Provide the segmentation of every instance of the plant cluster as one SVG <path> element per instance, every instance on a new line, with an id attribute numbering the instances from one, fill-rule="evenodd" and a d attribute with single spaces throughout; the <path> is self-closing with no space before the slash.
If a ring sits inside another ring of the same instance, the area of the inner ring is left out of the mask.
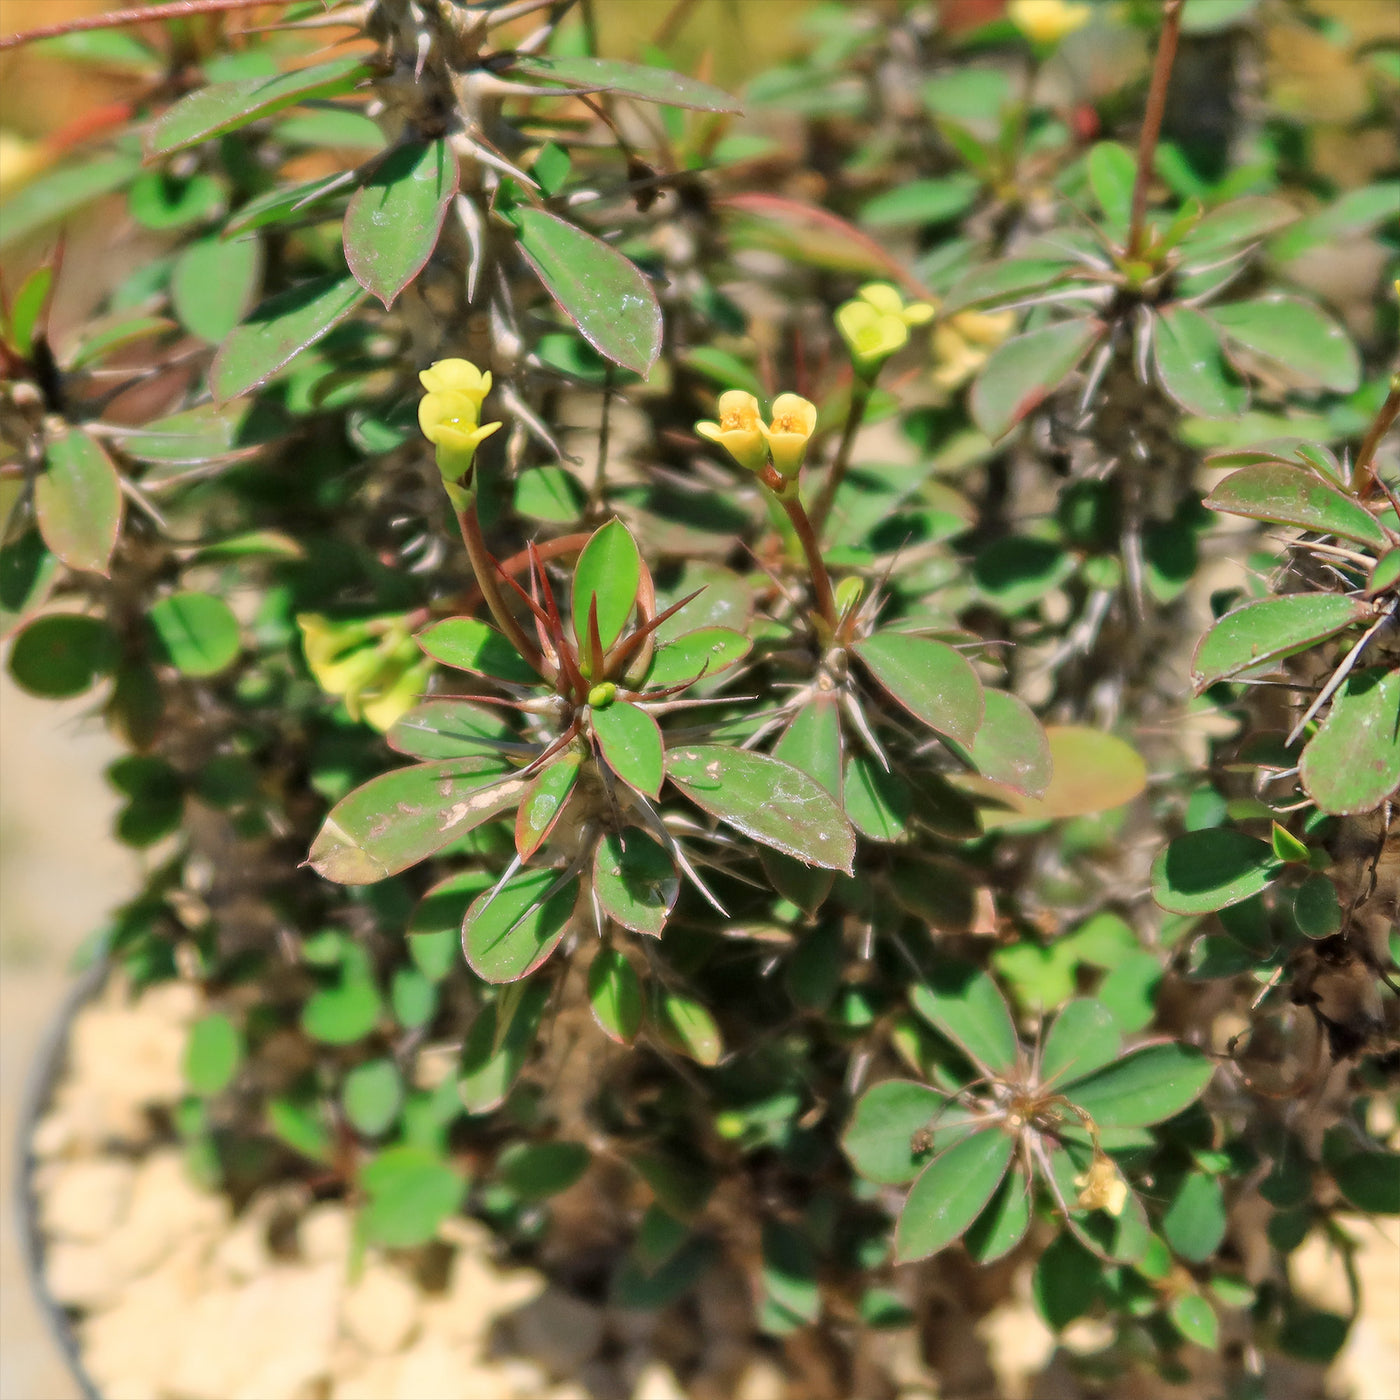
<path id="1" fill-rule="evenodd" d="M 754 1331 L 783 1341 L 803 1395 L 876 1394 L 882 1332 L 920 1319 L 948 1259 L 1033 1261 L 1037 1306 L 1054 1329 L 1096 1313 L 1112 1330 L 1085 1373 L 1143 1364 L 1185 1378 L 1208 1351 L 1231 1398 L 1263 1395 L 1272 1351 L 1329 1361 L 1350 1324 L 1296 1295 L 1287 1261 L 1313 1231 L 1352 1251 L 1346 1214 L 1400 1211 L 1393 1107 L 1400 768 L 1400 509 L 1394 440 L 1396 305 L 1383 290 L 1345 325 L 1297 271 L 1342 232 L 1396 260 L 1393 179 L 1339 193 L 1310 161 L 1306 124 L 1274 112 L 1201 133 L 1167 99 L 1204 51 L 1242 56 L 1273 0 L 1099 6 L 1015 0 L 992 22 L 954 29 L 954 7 L 813 5 L 800 54 L 753 76 L 742 99 L 663 65 L 687 18 L 679 5 L 643 64 L 598 55 L 594 7 L 543 0 L 262 5 L 279 24 L 240 23 L 238 4 L 195 1 L 182 16 L 60 25 L 50 50 L 132 75 L 126 120 L 0 205 L 0 239 L 31 250 L 97 200 L 160 240 L 70 335 L 50 337 L 62 246 L 4 285 L 0 585 L 12 677 L 35 695 L 86 698 L 129 750 L 108 772 L 125 799 L 116 834 L 148 855 L 145 883 L 100 941 L 132 982 L 194 978 L 210 1002 L 187 1047 L 188 1093 L 171 1122 L 197 1173 L 240 1197 L 280 1173 L 356 1202 L 362 1245 L 411 1249 L 468 1209 L 510 1249 L 632 1309 L 677 1305 L 713 1266 L 752 1281 Z M 1068 98 L 1074 43 L 1145 40 L 1147 72 Z M 1377 128 L 1397 115 L 1397 50 L 1363 50 Z M 549 1210 L 567 1192 L 593 1200 L 586 1232 Z M 1269 1215 L 1264 1253 L 1244 1239 L 1260 1201 Z"/>

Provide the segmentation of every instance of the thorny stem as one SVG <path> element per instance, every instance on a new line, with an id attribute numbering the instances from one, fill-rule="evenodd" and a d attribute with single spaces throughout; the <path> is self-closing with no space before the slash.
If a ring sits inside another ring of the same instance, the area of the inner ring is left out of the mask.
<path id="1" fill-rule="evenodd" d="M 1126 252 L 1129 259 L 1141 256 L 1145 239 L 1145 221 L 1148 187 L 1151 178 L 1154 156 L 1164 113 L 1167 93 L 1175 56 L 1185 0 L 1165 0 L 1162 29 L 1156 55 L 1137 154 L 1137 165 L 1131 205 L 1131 217 Z"/>
<path id="2" fill-rule="evenodd" d="M 1400 415 L 1400 374 L 1397 374 L 1387 396 L 1369 430 L 1352 469 L 1351 488 L 1362 500 L 1367 499 L 1377 485 L 1377 478 L 1371 467 L 1371 461 L 1381 441 Z"/>
<path id="3" fill-rule="evenodd" d="M 0 50 L 16 47 L 35 41 L 79 32 L 117 27 L 157 20 L 183 18 L 197 15 L 254 8 L 266 4 L 269 0 L 169 0 L 165 3 L 84 16 L 56 24 L 0 37 Z"/>
<path id="4" fill-rule="evenodd" d="M 773 468 L 767 467 L 761 475 L 764 482 L 777 496 L 791 523 L 803 550 L 811 577 L 816 611 L 835 633 L 838 623 L 838 616 L 829 575 L 822 557 L 817 530 L 803 505 L 793 483 L 785 482 Z"/>
<path id="5" fill-rule="evenodd" d="M 827 522 L 836 495 L 848 469 L 855 438 L 865 415 L 873 385 L 857 377 L 853 388 L 848 412 L 834 459 L 811 510 L 811 527 L 818 538 Z"/>
<path id="6" fill-rule="evenodd" d="M 499 566 L 487 547 L 481 530 L 474 497 L 456 513 L 462 538 L 482 596 L 498 626 L 530 666 L 546 679 L 553 680 L 551 669 L 538 648 L 515 619 L 502 595 L 497 577 Z"/>

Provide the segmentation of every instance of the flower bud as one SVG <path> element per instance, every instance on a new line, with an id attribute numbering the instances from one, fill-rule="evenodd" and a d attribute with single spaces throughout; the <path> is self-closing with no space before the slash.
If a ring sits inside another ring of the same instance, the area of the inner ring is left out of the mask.
<path id="1" fill-rule="evenodd" d="M 718 401 L 719 422 L 706 421 L 695 423 L 696 431 L 700 436 L 720 444 L 745 470 L 760 471 L 767 463 L 767 451 L 757 399 L 752 394 L 738 390 L 730 390 L 721 394 Z"/>
<path id="2" fill-rule="evenodd" d="M 788 481 L 794 480 L 800 470 L 807 446 L 816 426 L 817 412 L 815 406 L 807 400 L 793 393 L 782 393 L 775 399 L 772 409 L 772 420 L 770 425 L 759 424 L 759 429 L 771 455 L 774 468 Z"/>

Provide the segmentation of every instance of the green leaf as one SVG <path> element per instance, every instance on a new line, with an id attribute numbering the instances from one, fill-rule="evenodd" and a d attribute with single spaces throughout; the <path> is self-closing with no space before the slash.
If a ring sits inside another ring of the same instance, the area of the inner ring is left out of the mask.
<path id="1" fill-rule="evenodd" d="M 54 277 L 54 268 L 51 263 L 41 265 L 29 273 L 14 294 L 7 319 L 0 311 L 0 323 L 10 344 L 24 356 L 29 356 L 33 348 L 35 327 L 50 298 Z"/>
<path id="2" fill-rule="evenodd" d="M 497 1161 L 497 1174 L 502 1183 L 521 1199 L 528 1202 L 542 1201 L 571 1187 L 583 1176 L 591 1161 L 591 1153 L 582 1143 L 563 1141 L 537 1143 L 517 1142 L 505 1147 Z"/>
<path id="3" fill-rule="evenodd" d="M 851 872 L 855 848 L 854 834 L 833 798 L 811 777 L 789 764 L 762 754 L 711 745 L 693 745 L 669 752 L 666 775 L 681 792 L 704 811 L 758 841 L 808 864 Z"/>
<path id="4" fill-rule="evenodd" d="M 289 145 L 331 149 L 349 154 L 360 151 L 381 151 L 385 145 L 385 133 L 361 108 L 329 102 L 323 102 L 279 120 L 275 128 L 277 138 Z"/>
<path id="5" fill-rule="evenodd" d="M 858 643 L 852 648 L 880 686 L 917 719 L 966 748 L 972 744 L 985 715 L 985 697 L 981 683 L 967 658 L 946 643 L 908 633 L 878 632 Z"/>
<path id="6" fill-rule="evenodd" d="M 350 1070 L 344 1081 L 341 1100 L 346 1117 L 359 1133 L 372 1137 L 385 1133 L 398 1117 L 404 1099 L 404 1084 L 394 1060 L 387 1057 L 365 1062 Z"/>
<path id="7" fill-rule="evenodd" d="M 1178 1255 L 1194 1263 L 1203 1263 L 1214 1255 L 1225 1235 L 1227 1223 L 1224 1195 L 1219 1178 L 1194 1170 L 1184 1177 L 1163 1216 L 1161 1224 L 1163 1235 Z"/>
<path id="8" fill-rule="evenodd" d="M 589 88 L 667 105 L 711 112 L 737 113 L 743 109 L 733 97 L 710 84 L 663 69 L 612 59 L 593 58 L 575 55 L 517 55 L 507 72 L 581 88 Z"/>
<path id="9" fill-rule="evenodd" d="M 886 771 L 865 754 L 855 753 L 848 761 L 843 792 L 846 814 L 856 830 L 871 840 L 888 843 L 896 841 L 905 833 L 912 805 L 912 796 L 907 783 L 896 774 Z"/>
<path id="10" fill-rule="evenodd" d="M 273 1135 L 297 1152 L 313 1161 L 328 1163 L 333 1157 L 334 1141 L 325 1122 L 322 1102 L 318 1099 L 308 1103 L 288 1097 L 270 1099 L 267 1105 L 268 1126 Z"/>
<path id="11" fill-rule="evenodd" d="M 446 759 L 499 753 L 513 737 L 509 724 L 496 712 L 466 701 L 428 700 L 411 710 L 392 726 L 385 739 L 397 752 L 424 760 Z"/>
<path id="12" fill-rule="evenodd" d="M 280 185 L 240 206 L 226 220 L 220 236 L 226 240 L 250 231 L 286 220 L 310 217 L 312 213 L 322 217 L 327 212 L 320 208 L 319 200 L 325 195 L 345 188 L 341 175 L 334 174 L 286 185 Z"/>
<path id="13" fill-rule="evenodd" d="M 609 945 L 599 949 L 588 968 L 588 995 L 593 1016 L 604 1033 L 614 1040 L 629 1045 L 634 1041 L 641 1028 L 644 1010 L 641 983 L 629 960 L 620 949 Z"/>
<path id="14" fill-rule="evenodd" d="M 461 926 L 472 899 L 494 883 L 494 877 L 485 871 L 468 870 L 441 881 L 430 887 L 419 902 L 407 929 L 408 950 L 416 968 L 434 983 L 442 982 L 459 963 Z"/>
<path id="15" fill-rule="evenodd" d="M 797 711 L 774 747 L 774 757 L 797 768 L 815 780 L 835 799 L 842 793 L 842 734 L 838 700 L 835 694 L 818 693 Z"/>
<path id="16" fill-rule="evenodd" d="M 578 882 L 571 878 L 558 889 L 559 871 L 545 868 L 520 871 L 498 888 L 475 899 L 469 909 L 462 928 L 463 945 L 468 963 L 484 980 L 494 983 L 515 982 L 529 975 L 549 957 L 569 929 L 578 890 Z"/>
<path id="17" fill-rule="evenodd" d="M 1206 1298 L 1196 1293 L 1184 1293 L 1175 1298 L 1170 1305 L 1168 1311 L 1172 1324 L 1185 1339 L 1211 1351 L 1216 1350 L 1219 1341 L 1218 1320 L 1213 1308 Z"/>
<path id="18" fill-rule="evenodd" d="M 985 715 L 966 756 L 982 777 L 1032 796 L 1042 796 L 1051 780 L 1052 764 L 1049 742 L 1044 730 L 1029 707 L 1018 697 L 1004 691 L 986 689 L 985 695 Z"/>
<path id="19" fill-rule="evenodd" d="M 1010 1012 L 993 978 L 965 964 L 945 962 L 924 983 L 915 983 L 909 993 L 912 1007 L 937 1030 L 966 1052 L 981 1068 L 993 1072 L 1011 1069 L 1017 1061 L 1019 1043 Z"/>
<path id="20" fill-rule="evenodd" d="M 124 150 L 82 164 L 65 166 L 28 182 L 0 205 L 0 248 L 19 242 L 48 225 L 60 221 L 89 203 L 128 184 L 142 170 L 139 154 Z"/>
<path id="21" fill-rule="evenodd" d="M 631 931 L 659 937 L 679 894 L 679 878 L 670 856 L 657 842 L 636 828 L 630 828 L 623 833 L 608 832 L 598 844 L 594 860 L 593 889 L 604 914 Z"/>
<path id="22" fill-rule="evenodd" d="M 166 154 L 235 129 L 301 101 L 330 97 L 349 92 L 372 73 L 360 56 L 346 56 L 267 79 L 259 77 L 212 84 L 187 95 L 164 112 L 150 128 L 146 139 L 147 157 Z"/>
<path id="23" fill-rule="evenodd" d="M 206 173 L 198 173 L 182 178 L 164 169 L 147 168 L 133 181 L 128 196 L 128 205 L 132 218 L 145 228 L 158 232 L 166 232 L 213 220 L 223 211 L 225 203 L 224 187 L 218 179 Z"/>
<path id="24" fill-rule="evenodd" d="M 217 1012 L 204 1015 L 191 1026 L 183 1058 L 183 1074 L 192 1092 L 207 1097 L 221 1093 L 232 1081 L 245 1054 L 242 1034 L 227 1016 Z"/>
<path id="25" fill-rule="evenodd" d="M 1400 547 L 1391 547 L 1379 558 L 1371 572 L 1366 592 L 1368 596 L 1374 597 L 1384 592 L 1396 589 L 1400 582 Z"/>
<path id="26" fill-rule="evenodd" d="M 1324 204 L 1317 212 L 1299 221 L 1286 233 L 1272 241 L 1269 250 L 1271 257 L 1279 261 L 1289 261 L 1314 247 L 1323 246 L 1334 247 L 1393 218 L 1400 201 L 1400 181 L 1387 180 L 1348 190 Z"/>
<path id="27" fill-rule="evenodd" d="M 895 1262 L 906 1263 L 929 1257 L 948 1245 L 969 1227 L 993 1195 L 1006 1172 L 1013 1146 L 1013 1138 L 997 1129 L 976 1133 L 951 1147 L 934 1159 L 914 1182 L 897 1224 L 895 1235 Z"/>
<path id="28" fill-rule="evenodd" d="M 558 305 L 590 344 L 608 359 L 645 377 L 660 352 L 662 313 L 650 283 L 630 260 L 602 241 L 554 215 L 536 208 L 520 208 L 513 213 L 519 228 L 518 246 Z"/>
<path id="29" fill-rule="evenodd" d="M 427 858 L 483 823 L 516 806 L 529 781 L 503 772 L 503 763 L 491 757 L 466 757 L 423 764 L 383 774 L 351 792 L 332 809 L 311 847 L 307 863 L 326 879 L 350 885 L 374 883 Z"/>
<path id="30" fill-rule="evenodd" d="M 590 709 L 590 722 L 602 756 L 613 773 L 627 785 L 654 798 L 658 796 L 666 773 L 666 763 L 662 737 L 657 721 L 637 705 L 618 699 L 602 708 L 594 707 Z"/>
<path id="31" fill-rule="evenodd" d="M 387 153 L 348 202 L 343 227 L 344 249 L 349 270 L 360 284 L 388 308 L 423 268 L 434 251 L 448 209 L 457 192 L 459 176 L 457 159 L 445 137 L 427 142 L 406 142 Z"/>
<path id="32" fill-rule="evenodd" d="M 105 623 L 96 618 L 66 613 L 50 613 L 29 623 L 16 637 L 8 657 L 8 668 L 12 677 L 23 690 L 42 698 L 61 699 L 82 694 L 116 665 L 120 655 L 118 640 Z"/>
<path id="33" fill-rule="evenodd" d="M 1073 1235 L 1062 1233 L 1051 1242 L 1037 1263 L 1032 1282 L 1032 1291 L 1037 1310 L 1048 1326 L 1057 1333 L 1088 1312 L 1099 1294 L 1104 1265 Z"/>
<path id="34" fill-rule="evenodd" d="M 1156 994 L 1163 977 L 1162 965 L 1157 956 L 1151 952 L 1136 950 L 1120 955 L 1110 963 L 1108 972 L 1097 988 L 1095 996 L 1112 1014 L 1120 1032 L 1126 1035 L 1141 1030 L 1149 1024 L 1155 1015 Z"/>
<path id="35" fill-rule="evenodd" d="M 1309 938 L 1327 938 L 1340 931 L 1342 924 L 1342 911 L 1336 887 L 1330 877 L 1322 872 L 1308 876 L 1295 892 L 1293 908 L 1294 919 L 1300 931 Z"/>
<path id="36" fill-rule="evenodd" d="M 1007 1174 L 990 1201 L 965 1234 L 964 1243 L 972 1257 L 980 1264 L 985 1265 L 1004 1257 L 1021 1242 L 1029 1229 L 1031 1217 L 1031 1192 L 1024 1177 L 1013 1170 Z"/>
<path id="37" fill-rule="evenodd" d="M 722 1037 L 714 1018 L 700 1002 L 685 993 L 653 984 L 650 1029 L 664 1044 L 706 1066 L 716 1066 L 724 1053 Z"/>
<path id="38" fill-rule="evenodd" d="M 116 469 L 99 443 L 80 429 L 69 429 L 48 439 L 45 468 L 34 485 L 34 504 L 40 530 L 49 549 L 70 568 L 106 575 L 119 532 L 122 514 L 121 482 Z"/>
<path id="39" fill-rule="evenodd" d="M 43 604 L 58 572 L 58 561 L 45 545 L 37 529 L 29 528 L 0 545 L 0 637 L 6 636 Z"/>
<path id="40" fill-rule="evenodd" d="M 393 974 L 390 987 L 390 1000 L 394 1018 L 406 1029 L 416 1029 L 427 1025 L 437 1011 L 438 993 L 434 982 L 416 967 L 399 966 Z M 452 950 L 455 954 L 458 939 L 452 938 Z"/>
<path id="41" fill-rule="evenodd" d="M 354 310 L 366 294 L 355 278 L 330 275 L 292 286 L 261 303 L 248 318 L 230 333 L 215 357 L 210 373 L 210 386 L 216 398 L 222 402 L 242 395 L 266 382 L 309 346 L 319 340 Z"/>
<path id="42" fill-rule="evenodd" d="M 1053 541 L 1012 534 L 996 541 L 978 551 L 972 566 L 972 577 L 980 593 L 1003 614 L 1010 616 L 1033 609 L 1055 588 L 1074 573 L 1075 556 Z"/>
<path id="43" fill-rule="evenodd" d="M 713 676 L 735 664 L 750 652 L 751 640 L 741 633 L 722 627 L 710 627 L 683 634 L 656 648 L 644 682 L 644 689 L 659 689 L 693 681 L 702 675 Z"/>
<path id="44" fill-rule="evenodd" d="M 1304 751 L 1299 773 L 1304 787 L 1322 811 L 1335 815 L 1358 815 L 1375 811 L 1400 788 L 1400 670 L 1381 666 L 1352 672 L 1335 695 L 1326 719 Z"/>
<path id="45" fill-rule="evenodd" d="M 150 607 L 148 617 L 167 660 L 184 675 L 199 678 L 213 676 L 228 667 L 238 656 L 242 646 L 237 618 L 227 603 L 212 594 L 184 590 L 161 598 Z"/>
<path id="46" fill-rule="evenodd" d="M 1218 620 L 1198 644 L 1192 663 L 1192 681 L 1198 693 L 1215 683 L 1301 651 L 1358 623 L 1369 613 L 1363 601 L 1340 594 L 1298 593 L 1263 599 L 1237 609 Z"/>
<path id="47" fill-rule="evenodd" d="M 596 530 L 580 553 L 575 569 L 572 602 L 574 628 L 581 654 L 587 656 L 590 611 L 596 605 L 599 634 L 604 650 L 611 648 L 621 635 L 633 613 L 641 578 L 641 559 L 635 540 L 622 522 L 615 518 Z"/>
<path id="48" fill-rule="evenodd" d="M 527 983 L 509 990 L 519 992 L 519 999 L 508 1019 L 502 1018 L 501 997 L 483 1007 L 471 1025 L 464 1043 L 457 1085 L 459 1097 L 469 1113 L 480 1114 L 492 1111 L 503 1103 L 529 1056 L 551 989 L 543 983 Z"/>
<path id="49" fill-rule="evenodd" d="M 1040 1065 L 1041 1083 L 1057 1085 L 1066 1078 L 1082 1078 L 1113 1062 L 1119 1055 L 1121 1040 L 1119 1025 L 1111 1010 L 1097 1000 L 1079 998 L 1068 1002 L 1055 1018 L 1044 1040 Z"/>
<path id="50" fill-rule="evenodd" d="M 1089 1076 L 1063 1086 L 1061 1092 L 1090 1115 L 1101 1129 L 1146 1127 L 1178 1114 L 1202 1094 L 1214 1071 L 1214 1063 L 1199 1050 L 1174 1042 L 1145 1046 Z"/>
<path id="51" fill-rule="evenodd" d="M 1063 260 L 1012 259 L 975 266 L 961 276 L 943 299 L 938 310 L 945 318 L 970 307 L 991 307 L 1001 303 L 1013 302 L 1031 293 L 1045 290 L 1068 275 L 1072 266 Z"/>
<path id="52" fill-rule="evenodd" d="M 940 178 L 907 181 L 877 195 L 864 204 L 860 212 L 860 223 L 872 228 L 883 228 L 930 225 L 945 222 L 965 212 L 977 199 L 981 185 L 975 176 L 963 172 Z"/>
<path id="53" fill-rule="evenodd" d="M 152 422 L 118 439 L 124 452 L 140 461 L 176 465 L 194 465 L 246 454 L 276 437 L 285 429 L 285 422 L 279 414 L 243 402 L 226 405 L 205 404 Z"/>
<path id="54" fill-rule="evenodd" d="M 1293 206 L 1280 199 L 1262 196 L 1251 196 L 1225 204 L 1207 214 L 1181 245 L 1181 252 L 1189 267 L 1215 261 L 1222 251 L 1255 241 L 1296 220 L 1299 213 Z"/>
<path id="55" fill-rule="evenodd" d="M 586 494 L 573 473 L 558 465 L 544 464 L 521 472 L 516 481 L 513 502 L 516 512 L 523 516 L 556 524 L 573 522 L 580 517 L 587 503 Z"/>
<path id="56" fill-rule="evenodd" d="M 380 996 L 372 977 L 367 955 L 357 945 L 352 945 L 336 979 L 332 984 L 321 987 L 310 996 L 302 1008 L 301 1027 L 311 1039 L 333 1045 L 351 1044 L 370 1034 L 377 1024 L 383 1008 Z"/>
<path id="57" fill-rule="evenodd" d="M 358 1221 L 366 1241 L 386 1248 L 414 1248 L 432 1240 L 443 1222 L 459 1208 L 465 1195 L 468 1183 L 440 1155 L 422 1146 L 402 1145 L 381 1150 L 359 1173 L 359 1187 L 370 1197 Z"/>
<path id="58" fill-rule="evenodd" d="M 916 1178 L 928 1159 L 928 1150 L 915 1150 L 914 1135 L 936 1127 L 935 1120 L 948 1105 L 947 1096 L 930 1086 L 906 1080 L 887 1080 L 872 1087 L 861 1096 L 840 1142 L 856 1171 L 866 1179 L 884 1185 L 901 1185 Z M 949 1115 L 955 1124 L 958 1116 Z"/>
<path id="59" fill-rule="evenodd" d="M 1274 880 L 1282 868 L 1270 843 L 1229 828 L 1192 831 L 1174 839 L 1153 863 L 1151 875 L 1153 896 L 1160 906 L 1172 913 L 1200 914 L 1228 907 L 1259 893 Z"/>
<path id="60" fill-rule="evenodd" d="M 517 852 L 523 860 L 528 860 L 552 831 L 574 789 L 583 761 L 583 754 L 576 750 L 568 750 L 559 755 L 535 773 L 521 797 L 515 822 L 515 839 Z"/>
<path id="61" fill-rule="evenodd" d="M 1097 143 L 1090 151 L 1086 162 L 1090 187 L 1104 216 L 1105 230 L 1111 239 L 1121 243 L 1126 236 L 1130 224 L 1132 196 L 1135 183 L 1137 162 L 1133 154 L 1120 144 L 1108 141 Z"/>
<path id="62" fill-rule="evenodd" d="M 1243 412 L 1248 396 L 1242 386 L 1232 382 L 1215 328 L 1203 314 L 1189 306 L 1176 305 L 1159 314 L 1154 320 L 1153 353 L 1158 379 L 1166 393 L 1186 412 L 1205 418 L 1232 418 Z"/>
<path id="63" fill-rule="evenodd" d="M 510 641 L 488 624 L 478 619 L 459 617 L 438 622 L 417 634 L 417 642 L 427 655 L 447 666 L 519 685 L 529 685 L 539 682 L 539 676 L 524 660 Z"/>
<path id="64" fill-rule="evenodd" d="M 1090 317 L 1059 322 L 1009 338 L 992 352 L 971 391 L 969 405 L 975 423 L 994 441 L 1005 435 L 1050 396 L 1074 370 L 1103 332 L 1103 324 Z"/>
<path id="65" fill-rule="evenodd" d="M 762 1261 L 760 1275 L 766 1297 L 791 1316 L 806 1323 L 815 1323 L 822 1313 L 822 1294 L 818 1278 L 815 1252 L 806 1236 L 793 1227 L 781 1221 L 769 1220 L 764 1222 L 761 1234 Z"/>
<path id="66" fill-rule="evenodd" d="M 170 292 L 175 313 L 186 330 L 212 344 L 220 344 L 231 333 L 251 307 L 260 283 L 263 263 L 262 244 L 257 238 L 227 241 L 216 235 L 190 242 L 177 257 L 171 277 Z"/>
<path id="67" fill-rule="evenodd" d="M 1215 307 L 1208 314 L 1228 339 L 1287 368 L 1291 376 L 1344 394 L 1356 389 L 1360 375 L 1360 358 L 1345 330 L 1310 301 L 1274 293 L 1266 297 Z"/>
<path id="68" fill-rule="evenodd" d="M 1400 1215 L 1400 1153 L 1363 1149 L 1329 1164 L 1329 1170 L 1338 1188 L 1350 1204 L 1366 1214 Z"/>
<path id="69" fill-rule="evenodd" d="M 1243 467 L 1220 482 L 1203 503 L 1211 508 L 1251 518 L 1285 524 L 1353 540 L 1378 549 L 1384 548 L 1387 540 L 1376 518 L 1362 505 L 1321 480 L 1312 470 L 1287 464 L 1269 462 Z"/>

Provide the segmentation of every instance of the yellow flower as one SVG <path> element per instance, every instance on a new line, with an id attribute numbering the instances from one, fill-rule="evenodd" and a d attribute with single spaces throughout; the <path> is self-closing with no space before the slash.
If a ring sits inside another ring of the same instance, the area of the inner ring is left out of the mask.
<path id="1" fill-rule="evenodd" d="M 420 401 L 418 412 L 420 428 L 437 450 L 436 458 L 445 483 L 460 483 L 470 472 L 477 445 L 501 426 L 499 422 L 481 425 L 479 421 L 481 405 L 491 386 L 491 376 L 465 360 L 448 359 L 437 362 L 418 376 L 427 391 Z"/>
<path id="2" fill-rule="evenodd" d="M 352 719 L 363 719 L 382 733 L 391 727 L 416 701 L 426 687 L 432 671 L 432 662 L 423 656 L 402 618 L 396 617 L 340 622 L 315 614 L 300 614 L 297 618 L 308 668 L 323 691 L 341 699 Z"/>
<path id="3" fill-rule="evenodd" d="M 971 379 L 985 362 L 992 350 L 1009 336 L 1015 324 L 1015 314 L 1012 310 L 993 313 L 965 311 L 956 314 L 937 326 L 932 334 L 931 342 L 935 365 L 932 376 L 935 384 L 945 391 L 952 391 Z"/>
<path id="4" fill-rule="evenodd" d="M 841 305 L 835 313 L 837 328 L 847 345 L 857 372 L 864 378 L 873 378 L 883 362 L 907 343 L 910 326 L 923 324 L 933 317 L 934 307 L 924 302 L 906 303 L 897 289 L 890 284 L 872 283 L 860 288 L 856 298 Z"/>
<path id="5" fill-rule="evenodd" d="M 478 415 L 482 402 L 490 390 L 492 379 L 490 372 L 483 373 L 471 363 L 459 357 L 437 361 L 419 374 L 420 382 L 429 393 L 453 392 L 462 394 L 474 399 Z"/>
<path id="6" fill-rule="evenodd" d="M 1051 47 L 1087 23 L 1091 14 L 1090 5 L 1082 3 L 1069 3 L 1065 0 L 1011 0 L 1007 10 L 1008 19 L 1037 47 Z"/>
<path id="7" fill-rule="evenodd" d="M 700 436 L 720 444 L 744 468 L 751 471 L 761 470 L 767 464 L 767 450 L 757 399 L 751 394 L 738 390 L 729 390 L 720 395 L 718 402 L 719 422 L 707 421 L 695 423 L 696 431 Z"/>
<path id="8" fill-rule="evenodd" d="M 1077 1206 L 1086 1209 L 1102 1209 L 1115 1218 L 1121 1214 L 1127 1199 L 1128 1186 L 1112 1161 L 1106 1154 L 1097 1151 L 1087 1171 L 1074 1179 L 1074 1184 L 1082 1188 L 1077 1199 Z"/>
<path id="9" fill-rule="evenodd" d="M 788 481 L 795 479 L 800 469 L 807 446 L 816 426 L 817 410 L 812 403 L 794 393 L 783 393 L 776 398 L 772 407 L 772 421 L 770 425 L 758 424 L 769 449 L 775 469 Z"/>

